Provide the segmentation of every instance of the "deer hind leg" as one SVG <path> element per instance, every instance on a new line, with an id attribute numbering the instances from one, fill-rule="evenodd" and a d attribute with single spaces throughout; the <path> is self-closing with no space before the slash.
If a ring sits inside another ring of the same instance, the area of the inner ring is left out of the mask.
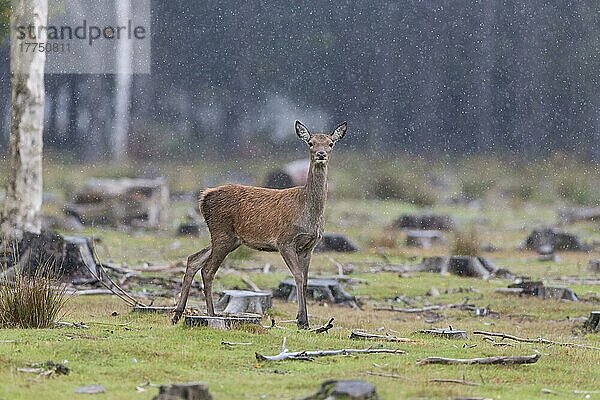
<path id="1" fill-rule="evenodd" d="M 203 288 L 205 296 L 207 308 L 207 312 L 210 317 L 215 315 L 212 296 L 212 282 L 217 271 L 228 254 L 241 245 L 241 241 L 234 237 L 224 237 L 217 239 L 213 237 L 211 255 L 207 262 L 205 267 L 201 271 L 203 282 Z"/>
<path id="2" fill-rule="evenodd" d="M 188 257 L 186 270 L 183 281 L 180 298 L 175 310 L 174 316 L 171 323 L 176 324 L 180 318 L 184 310 L 192 283 L 194 277 L 199 270 L 204 267 L 211 255 L 211 246 L 209 246 Z"/>

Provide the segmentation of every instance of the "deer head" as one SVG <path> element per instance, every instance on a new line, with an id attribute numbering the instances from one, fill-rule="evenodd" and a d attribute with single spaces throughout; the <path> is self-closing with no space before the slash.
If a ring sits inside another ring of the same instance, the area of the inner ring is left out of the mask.
<path id="1" fill-rule="evenodd" d="M 336 142 L 345 135 L 347 128 L 347 124 L 345 121 L 337 127 L 331 134 L 325 133 L 320 133 L 312 134 L 300 121 L 296 121 L 295 128 L 297 136 L 308 144 L 310 151 L 311 158 L 310 159 L 312 164 L 326 166 L 329 159 L 330 154 Z"/>

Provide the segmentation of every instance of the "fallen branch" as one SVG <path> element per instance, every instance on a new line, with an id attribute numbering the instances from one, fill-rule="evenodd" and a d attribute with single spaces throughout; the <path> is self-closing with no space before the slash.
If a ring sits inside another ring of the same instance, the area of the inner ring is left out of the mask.
<path id="1" fill-rule="evenodd" d="M 401 350 L 381 348 L 377 349 L 372 348 L 362 349 L 317 350 L 313 351 L 307 351 L 289 352 L 286 347 L 286 338 L 284 337 L 282 346 L 282 350 L 279 354 L 272 356 L 265 356 L 255 352 L 256 359 L 259 361 L 268 361 L 297 360 L 311 361 L 317 357 L 331 356 L 355 354 L 388 353 L 395 354 L 404 354 L 405 352 Z"/>
<path id="2" fill-rule="evenodd" d="M 483 340 L 488 342 L 494 346 L 498 346 L 509 347 L 515 346 L 511 343 L 507 342 L 499 342 L 495 341 L 492 337 L 486 336 L 482 338 L 484 339 Z"/>
<path id="3" fill-rule="evenodd" d="M 388 378 L 401 379 L 409 379 L 406 377 L 401 375 L 389 373 L 381 373 L 369 371 L 367 371 L 366 374 L 374 376 L 384 377 Z"/>
<path id="4" fill-rule="evenodd" d="M 454 383 L 461 384 L 469 386 L 481 386 L 481 384 L 474 382 L 467 381 L 463 379 L 451 379 L 436 378 L 428 380 L 428 382 L 437 383 Z"/>
<path id="5" fill-rule="evenodd" d="M 502 356 L 481 358 L 463 359 L 459 359 L 439 357 L 428 357 L 417 361 L 417 365 L 434 364 L 478 364 L 489 365 L 493 364 L 495 365 L 499 364 L 503 365 L 528 364 L 537 362 L 541 356 L 538 354 L 528 356 Z"/>
<path id="6" fill-rule="evenodd" d="M 334 318 L 330 318 L 330 320 L 324 325 L 320 327 L 312 329 L 310 331 L 318 334 L 323 332 L 328 333 L 329 330 L 335 326 L 333 324 Z"/>
<path id="7" fill-rule="evenodd" d="M 222 340 L 221 345 L 228 346 L 242 346 L 251 345 L 254 343 L 250 342 L 233 342 L 223 341 Z"/>
<path id="8" fill-rule="evenodd" d="M 582 344 L 563 342 L 558 342 L 546 339 L 539 337 L 534 339 L 524 338 L 518 337 L 513 335 L 502 333 L 491 332 L 481 331 L 474 331 L 473 334 L 476 335 L 484 335 L 490 337 L 499 337 L 503 339 L 509 339 L 520 342 L 531 343 L 537 343 L 570 347 L 583 348 L 587 349 L 600 350 L 600 348 Z"/>
<path id="9" fill-rule="evenodd" d="M 374 307 L 375 310 L 387 311 L 391 311 L 405 313 L 421 313 L 441 310 L 446 309 L 450 309 L 457 308 L 461 309 L 472 310 L 476 308 L 475 304 L 461 303 L 455 304 L 442 304 L 420 307 L 422 308 L 395 308 L 394 306 L 384 307 Z"/>
<path id="10" fill-rule="evenodd" d="M 413 342 L 413 340 L 408 338 L 399 338 L 395 336 L 391 335 L 384 335 L 372 334 L 364 332 L 357 330 L 353 330 L 349 337 L 350 339 L 369 340 L 376 340 L 392 342 Z"/>

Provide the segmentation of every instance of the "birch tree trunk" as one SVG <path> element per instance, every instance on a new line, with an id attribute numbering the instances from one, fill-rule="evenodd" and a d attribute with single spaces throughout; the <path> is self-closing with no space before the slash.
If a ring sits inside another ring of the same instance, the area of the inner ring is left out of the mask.
<path id="1" fill-rule="evenodd" d="M 42 202 L 42 140 L 44 109 L 44 79 L 45 51 L 21 51 L 20 45 L 22 41 L 17 39 L 15 26 L 27 26 L 32 25 L 36 27 L 47 25 L 47 0 L 13 0 L 11 20 L 11 57 L 10 62 L 11 74 L 12 104 L 9 146 L 9 174 L 3 213 L 0 218 L 0 236 L 6 239 L 20 239 L 25 231 L 40 233 L 40 213 Z M 46 42 L 45 31 L 42 36 L 27 41 Z"/>
<path id="2" fill-rule="evenodd" d="M 111 154 L 113 161 L 120 162 L 125 161 L 127 152 L 130 116 L 131 93 L 132 71 L 132 41 L 127 38 L 122 38 L 118 40 L 117 49 L 117 71 L 115 87 L 115 114 Z M 130 4 L 130 0 L 116 1 L 117 15 L 118 21 L 120 26 L 126 26 L 128 20 L 131 16 Z"/>

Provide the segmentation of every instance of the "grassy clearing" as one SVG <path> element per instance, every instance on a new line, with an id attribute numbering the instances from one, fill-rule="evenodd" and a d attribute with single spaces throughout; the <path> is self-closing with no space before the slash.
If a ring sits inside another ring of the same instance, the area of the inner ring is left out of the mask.
<path id="1" fill-rule="evenodd" d="M 339 158 L 348 170 L 334 169 L 331 177 L 338 189 L 330 198 L 326 212 L 326 231 L 345 233 L 363 249 L 356 254 L 315 254 L 311 267 L 312 275 L 331 275 L 338 272 L 330 257 L 341 263 L 354 265 L 354 276 L 362 281 L 347 290 L 365 301 L 362 310 L 356 311 L 331 305 L 309 303 L 309 313 L 313 327 L 335 317 L 335 327 L 325 336 L 296 330 L 295 325 L 282 323 L 283 328 L 260 331 L 220 331 L 171 325 L 167 316 L 135 314 L 113 297 L 72 297 L 65 320 L 88 322 L 90 329 L 63 328 L 38 330 L 0 329 L 0 399 L 71 398 L 75 387 L 96 383 L 104 385 L 108 393 L 94 396 L 100 399 L 151 399 L 157 391 L 153 387 L 137 393 L 136 386 L 147 382 L 164 383 L 187 381 L 206 381 L 216 399 L 300 399 L 316 391 L 321 381 L 332 378 L 359 378 L 375 383 L 382 399 L 475 397 L 534 399 L 542 397 L 543 388 L 555 390 L 561 398 L 583 398 L 573 391 L 599 390 L 600 351 L 522 343 L 507 348 L 495 347 L 472 334 L 467 341 L 449 341 L 416 333 L 419 329 L 451 326 L 457 329 L 498 331 L 526 337 L 543 337 L 557 341 L 574 342 L 600 347 L 600 335 L 581 333 L 577 319 L 600 307 L 598 302 L 572 302 L 508 296 L 494 292 L 510 283 L 505 280 L 482 280 L 422 273 L 415 274 L 375 273 L 371 269 L 385 258 L 396 264 L 415 264 L 424 256 L 450 254 L 453 242 L 427 250 L 404 247 L 404 234 L 387 229 L 395 217 L 407 212 L 432 212 L 452 214 L 460 230 L 476 230 L 480 244 L 492 244 L 500 250 L 482 254 L 498 266 L 507 267 L 516 274 L 556 284 L 562 276 L 587 276 L 587 261 L 600 257 L 600 253 L 560 253 L 560 263 L 540 263 L 534 253 L 514 250 L 532 228 L 555 223 L 557 207 L 565 203 L 548 203 L 544 191 L 524 185 L 512 188 L 509 196 L 499 195 L 515 181 L 504 168 L 497 168 L 485 187 L 469 187 L 472 176 L 491 165 L 475 159 L 458 167 L 465 171 L 448 189 L 482 198 L 476 203 L 465 205 L 437 204 L 427 208 L 391 200 L 370 200 L 368 194 L 348 190 L 369 180 L 357 172 L 365 166 Z M 98 248 L 101 258 L 143 269 L 143 264 L 163 265 L 179 262 L 208 243 L 208 235 L 198 238 L 174 237 L 173 229 L 159 232 L 121 232 L 97 227 L 82 233 L 101 239 Z M 253 353 L 278 354 L 284 336 L 290 351 L 383 345 L 407 351 L 405 355 L 369 355 L 323 358 L 310 362 L 289 361 L 279 363 L 257 362 Z M 289 275 L 279 255 L 244 250 L 225 261 L 241 269 L 261 288 L 272 288 Z M 415 361 L 428 355 L 466 358 L 499 355 L 528 355 L 538 352 L 543 356 L 537 364 L 520 366 L 418 366 Z M 454 309 L 439 311 L 441 319 L 430 324 L 431 315 L 411 314 L 375 310 L 379 306 L 405 306 L 391 299 L 397 296 L 409 296 L 416 305 L 468 302 L 493 309 L 500 317 L 475 317 L 470 312 Z M 83 176 L 121 174 L 101 166 L 84 169 L 63 167 L 60 174 L 48 171 L 47 187 L 62 194 L 84 182 Z M 70 375 L 47 378 L 16 372 L 18 367 L 49 360 L 68 361 Z M 208 166 L 169 169 L 175 190 L 195 190 L 200 184 Z M 414 339 L 412 343 L 391 344 L 351 341 L 347 336 L 355 327 Z M 600 241 L 598 225 L 581 223 L 564 228 L 583 237 L 586 242 Z M 220 271 L 215 282 L 215 291 L 244 285 L 239 275 Z M 279 321 L 294 319 L 297 305 L 276 301 L 271 314 Z M 430 383 L 431 378 L 464 378 L 482 386 Z M 576 293 L 600 296 L 600 288 L 594 285 L 569 285 Z M 523 171 L 523 177 L 544 175 L 549 169 L 539 165 Z M 193 204 L 174 204 L 176 220 L 193 208 Z M 441 167 L 417 165 L 421 169 L 440 176 Z M 251 346 L 224 347 L 221 342 L 252 342 Z M 266 263 L 272 264 L 272 274 L 253 272 Z M 157 299 L 156 304 L 173 304 L 175 292 L 169 297 Z M 425 295 L 432 286 L 437 288 L 441 296 L 433 298 Z M 190 304 L 204 303 L 198 295 L 190 297 Z M 384 167 L 392 172 L 406 162 L 400 160 L 397 165 Z M 572 197 L 576 191 L 569 189 L 564 194 Z M 395 374 L 397 379 L 376 375 Z M 598 393 L 590 393 L 590 398 L 600 398 Z M 50 204 L 49 213 L 59 209 Z"/>

